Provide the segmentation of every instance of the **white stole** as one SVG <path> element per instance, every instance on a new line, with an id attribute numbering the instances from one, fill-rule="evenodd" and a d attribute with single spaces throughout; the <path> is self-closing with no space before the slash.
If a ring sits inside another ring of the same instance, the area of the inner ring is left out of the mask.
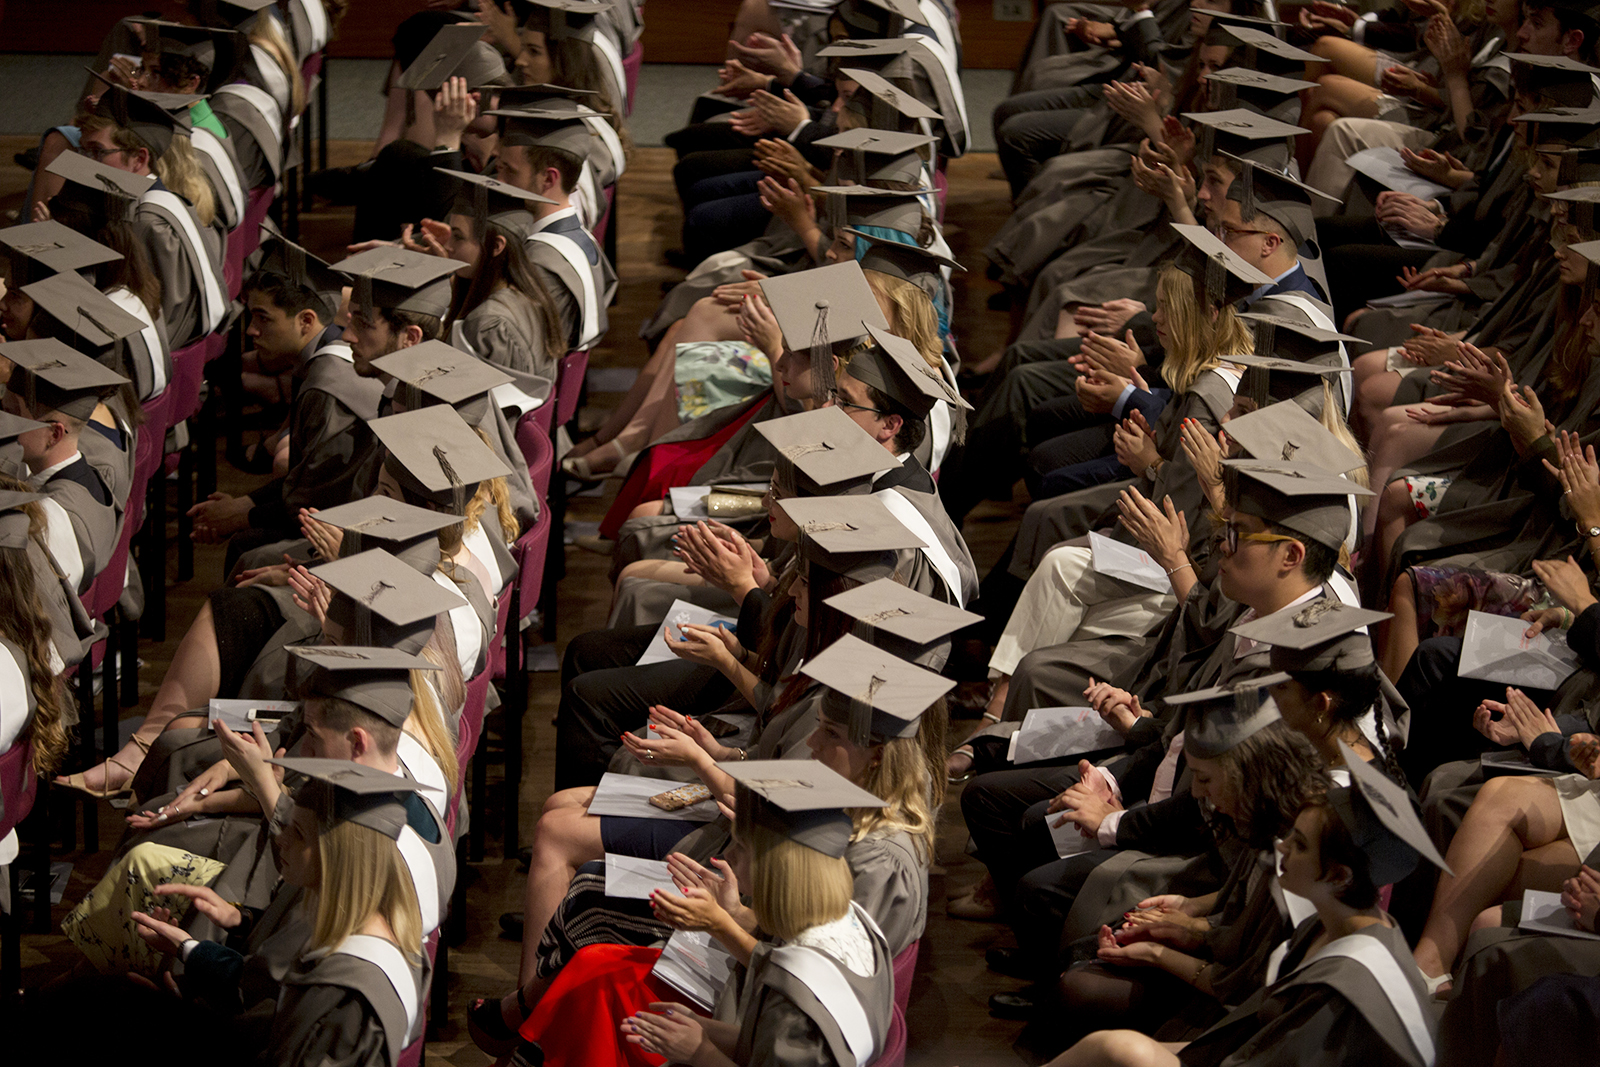
<path id="1" fill-rule="evenodd" d="M 170 190 L 153 188 L 140 197 L 140 203 L 152 204 L 170 217 L 183 236 L 191 266 L 198 282 L 202 303 L 204 332 L 210 333 L 220 325 L 225 315 L 228 303 L 207 256 L 191 210 L 183 200 Z"/>

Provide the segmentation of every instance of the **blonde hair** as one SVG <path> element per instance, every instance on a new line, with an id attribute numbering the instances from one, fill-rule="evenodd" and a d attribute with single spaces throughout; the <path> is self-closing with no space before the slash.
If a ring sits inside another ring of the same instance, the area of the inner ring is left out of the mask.
<path id="1" fill-rule="evenodd" d="M 942 342 L 939 335 L 938 322 L 932 299 L 922 288 L 907 280 L 878 271 L 866 270 L 865 274 L 869 285 L 894 308 L 893 333 L 913 343 L 930 367 L 942 373 Z"/>
<path id="2" fill-rule="evenodd" d="M 932 858 L 936 826 L 932 796 L 935 787 L 931 782 L 926 751 L 920 739 L 915 737 L 894 738 L 882 743 L 880 756 L 868 768 L 859 786 L 888 803 L 886 807 L 852 810 L 854 825 L 852 840 L 903 831 L 914 840 L 919 859 L 926 864 Z"/>
<path id="3" fill-rule="evenodd" d="M 444 709 L 444 702 L 450 690 L 450 672 L 440 651 L 431 643 L 420 653 L 424 658 L 442 667 L 441 672 L 413 670 L 409 672 L 412 695 L 412 708 L 406 724 L 410 732 L 428 751 L 438 765 L 453 793 L 459 781 L 459 768 L 456 757 L 456 738 Z M 439 681 L 441 689 L 436 690 L 432 678 L 434 674 L 444 675 Z M 455 679 L 459 680 L 459 665 L 456 663 Z M 462 689 L 462 702 L 466 698 Z"/>
<path id="4" fill-rule="evenodd" d="M 764 826 L 753 826 L 743 843 L 751 852 L 751 907 L 762 930 L 787 942 L 812 927 L 838 920 L 848 913 L 853 895 L 853 877 L 845 859 L 828 856 Z"/>
<path id="5" fill-rule="evenodd" d="M 481 483 L 466 509 L 464 529 L 469 532 L 479 526 L 481 518 L 491 501 L 496 508 L 502 530 L 508 545 L 515 543 L 522 530 L 511 505 L 506 477 L 497 477 Z M 483 443 L 493 450 L 493 445 L 482 426 L 473 426 L 474 430 Z M 519 454 L 512 462 L 521 458 Z"/>
<path id="6" fill-rule="evenodd" d="M 1224 306 L 1212 317 L 1195 297 L 1194 280 L 1176 265 L 1168 265 L 1158 277 L 1158 298 L 1165 320 L 1167 356 L 1162 366 L 1162 375 L 1174 392 L 1180 394 L 1188 391 L 1204 372 L 1219 365 L 1220 357 L 1232 354 L 1250 354 L 1254 352 L 1254 333 L 1236 316 L 1231 306 Z"/>
<path id="7" fill-rule="evenodd" d="M 201 224 L 208 227 L 212 225 L 216 217 L 215 197 L 209 180 L 204 173 L 187 135 L 175 132 L 168 150 L 153 162 L 152 170 L 165 186 L 189 202 Z"/>
<path id="8" fill-rule="evenodd" d="M 32 738 L 32 768 L 40 778 L 56 772 L 64 759 L 69 745 L 67 713 L 74 710 L 60 676 L 51 667 L 53 628 L 38 591 L 38 582 L 49 579 L 37 573 L 24 548 L 0 550 L 0 586 L 10 607 L 0 619 L 0 634 L 10 640 L 23 654 L 36 709 L 27 731 L 18 741 Z M 35 501 L 19 506 L 29 519 L 29 537 L 42 549 L 51 569 L 56 566 L 45 542 L 46 517 L 41 504 Z M 0 487 L 20 491 L 28 489 L 22 481 L 0 474 Z"/>
<path id="9" fill-rule="evenodd" d="M 249 44 L 261 46 L 282 71 L 290 88 L 290 114 L 296 116 L 302 114 L 307 104 L 306 87 L 299 66 L 295 61 L 292 50 L 276 18 L 268 16 L 256 18 L 249 34 Z"/>
<path id="10" fill-rule="evenodd" d="M 391 929 L 396 944 L 414 964 L 423 958 L 423 924 L 413 879 L 395 841 L 375 829 L 344 820 L 329 827 L 319 827 L 318 843 L 321 871 L 319 886 L 306 899 L 315 916 L 310 948 L 314 950 L 333 950 L 358 931 L 375 915 L 382 917 Z"/>
<path id="11" fill-rule="evenodd" d="M 1370 476 L 1365 462 L 1367 458 L 1366 451 L 1348 427 L 1336 389 L 1332 381 L 1324 376 L 1322 381 L 1323 403 L 1320 423 L 1336 438 L 1362 460 L 1362 464 L 1346 472 L 1346 477 L 1365 488 L 1370 488 Z"/>

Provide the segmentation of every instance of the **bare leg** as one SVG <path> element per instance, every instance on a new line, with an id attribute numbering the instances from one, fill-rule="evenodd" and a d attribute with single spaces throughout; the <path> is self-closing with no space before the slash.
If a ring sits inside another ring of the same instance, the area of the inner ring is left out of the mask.
<path id="1" fill-rule="evenodd" d="M 1378 560 L 1380 571 L 1391 557 L 1395 543 L 1408 526 L 1420 520 L 1419 516 L 1403 481 L 1394 481 L 1382 490 L 1379 498 L 1376 531 L 1378 538 Z"/>
<path id="2" fill-rule="evenodd" d="M 661 500 L 647 502 L 639 505 L 632 510 L 629 515 L 629 519 L 652 517 L 657 517 L 663 514 L 664 505 Z"/>
<path id="3" fill-rule="evenodd" d="M 209 600 L 203 603 L 193 623 L 182 639 L 150 709 L 131 741 L 112 757 L 116 763 L 103 763 L 84 771 L 85 786 L 93 790 L 116 789 L 129 782 L 142 762 L 145 750 L 175 718 L 195 708 L 202 708 L 218 694 L 220 683 L 220 658 L 211 606 Z"/>
<path id="4" fill-rule="evenodd" d="M 1056 339 L 1068 339 L 1080 336 L 1076 325 L 1073 307 L 1063 307 L 1058 314 L 1058 318 L 1054 335 Z"/>
<path id="5" fill-rule="evenodd" d="M 534 977 L 535 952 L 544 928 L 555 914 L 579 866 L 584 863 L 603 858 L 604 848 L 600 832 L 600 819 L 575 806 L 565 806 L 547 810 L 536 825 L 532 847 L 532 859 L 525 889 L 523 946 L 518 981 L 525 984 Z"/>
<path id="6" fill-rule="evenodd" d="M 619 406 L 610 413 L 605 422 L 594 436 L 576 444 L 568 455 L 575 457 L 585 456 L 599 445 L 615 439 L 633 419 L 649 393 L 655 380 L 665 369 L 669 374 L 675 363 L 675 346 L 683 325 L 682 319 L 668 327 L 656 349 L 641 369 L 639 376 Z"/>
<path id="7" fill-rule="evenodd" d="M 1352 362 L 1352 393 L 1355 399 L 1351 412 L 1350 429 L 1363 443 L 1370 439 L 1371 430 L 1381 412 L 1392 404 L 1402 376 L 1387 370 L 1387 349 L 1377 349 L 1360 356 Z"/>
<path id="8" fill-rule="evenodd" d="M 1181 1062 L 1172 1051 L 1146 1035 L 1131 1030 L 1105 1030 L 1090 1035 L 1050 1062 L 1049 1067 L 1177 1067 Z"/>
<path id="9" fill-rule="evenodd" d="M 1324 36 L 1317 39 L 1309 50 L 1325 60 L 1333 73 L 1313 76 L 1341 76 L 1347 80 L 1354 80 L 1368 87 L 1375 87 L 1377 53 L 1365 46 L 1341 37 Z"/>
<path id="10" fill-rule="evenodd" d="M 1380 666 L 1384 674 L 1392 681 L 1397 681 L 1420 643 L 1415 587 L 1408 573 L 1402 572 L 1394 583 L 1388 610 L 1395 616 L 1383 624 L 1379 642 L 1383 650 Z"/>
<path id="11" fill-rule="evenodd" d="M 385 115 L 369 158 L 375 159 L 384 146 L 403 136 L 405 127 L 406 105 L 408 91 L 399 87 L 397 83 L 401 71 L 396 61 L 391 66 L 387 80 Z"/>
<path id="12" fill-rule="evenodd" d="M 1539 855 L 1529 866 L 1526 876 L 1548 886 L 1548 878 L 1559 868 L 1564 878 L 1576 873 L 1580 862 L 1567 836 L 1555 787 L 1543 779 L 1503 777 L 1488 780 L 1472 805 L 1448 850 L 1447 860 L 1456 875 L 1442 874 L 1427 922 L 1413 955 L 1419 966 L 1429 976 L 1443 975 L 1452 969 L 1473 919 L 1488 906 L 1506 900 L 1522 875 L 1527 853 L 1560 843 L 1565 846 L 1565 868 L 1561 868 L 1556 849 Z"/>
<path id="13" fill-rule="evenodd" d="M 1328 128 L 1340 117 L 1374 118 L 1378 115 L 1377 103 L 1378 91 L 1370 85 L 1339 74 L 1329 74 L 1319 78 L 1317 88 L 1309 91 L 1302 113 L 1301 124 L 1311 130 L 1310 136 L 1302 138 L 1295 150 L 1303 172 L 1309 169 L 1317 147 Z"/>
<path id="14" fill-rule="evenodd" d="M 1373 425 L 1369 466 L 1372 485 L 1387 485 L 1396 471 L 1428 454 L 1443 434 L 1445 427 L 1424 425 L 1410 418 L 1401 407 L 1386 410 Z M 1369 501 L 1364 518 L 1364 533 L 1369 536 L 1376 530 L 1378 505 Z"/>

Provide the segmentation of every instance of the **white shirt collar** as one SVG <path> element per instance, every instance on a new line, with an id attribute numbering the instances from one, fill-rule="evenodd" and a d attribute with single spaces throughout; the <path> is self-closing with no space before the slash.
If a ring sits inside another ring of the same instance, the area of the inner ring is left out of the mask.
<path id="1" fill-rule="evenodd" d="M 36 488 L 44 485 L 57 473 L 69 466 L 81 458 L 81 452 L 75 451 L 72 455 L 65 459 L 32 475 L 29 479 L 29 484 Z"/>
<path id="2" fill-rule="evenodd" d="M 540 232 L 558 220 L 577 215 L 576 209 L 569 205 L 537 220 L 529 232 Z"/>

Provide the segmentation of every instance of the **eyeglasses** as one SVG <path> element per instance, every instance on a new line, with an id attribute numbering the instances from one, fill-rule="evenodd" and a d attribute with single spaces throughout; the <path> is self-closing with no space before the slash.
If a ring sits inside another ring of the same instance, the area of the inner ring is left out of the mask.
<path id="1" fill-rule="evenodd" d="M 1236 227 L 1227 223 L 1217 223 L 1218 236 L 1225 241 L 1231 237 L 1250 235 L 1266 235 L 1272 233 L 1269 231 Z"/>
<path id="2" fill-rule="evenodd" d="M 834 405 L 840 407 L 870 412 L 884 416 L 890 413 L 878 408 L 857 404 L 847 400 L 841 392 L 836 389 L 831 394 Z"/>
<path id="3" fill-rule="evenodd" d="M 94 162 L 101 163 L 113 156 L 127 153 L 129 149 L 115 148 L 106 148 L 93 144 L 82 144 L 79 149 L 80 153 Z"/>
<path id="4" fill-rule="evenodd" d="M 1300 539 L 1291 536 L 1249 532 L 1241 532 L 1237 522 L 1230 521 L 1223 527 L 1222 542 L 1227 554 L 1232 555 L 1236 553 L 1241 542 L 1266 543 L 1298 541 Z"/>

